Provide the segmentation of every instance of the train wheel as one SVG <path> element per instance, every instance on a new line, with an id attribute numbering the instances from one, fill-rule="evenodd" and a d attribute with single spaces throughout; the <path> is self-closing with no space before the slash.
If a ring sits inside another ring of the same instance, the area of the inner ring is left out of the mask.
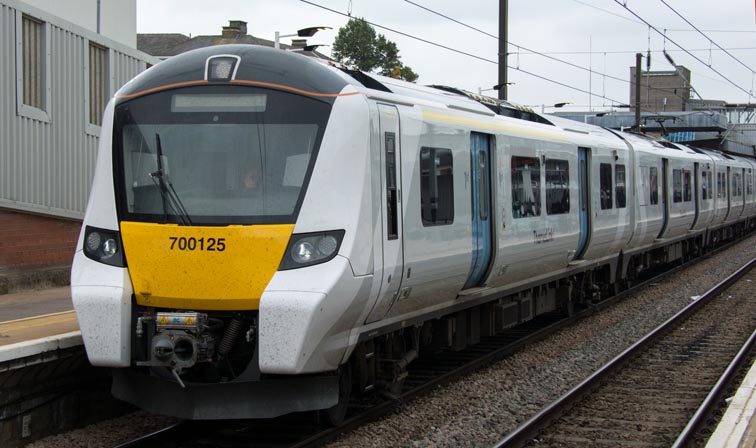
<path id="1" fill-rule="evenodd" d="M 329 426 L 337 426 L 342 423 L 346 415 L 351 395 L 352 384 L 351 371 L 351 364 L 347 363 L 339 370 L 339 398 L 337 404 L 330 408 L 320 411 L 320 421 Z"/>

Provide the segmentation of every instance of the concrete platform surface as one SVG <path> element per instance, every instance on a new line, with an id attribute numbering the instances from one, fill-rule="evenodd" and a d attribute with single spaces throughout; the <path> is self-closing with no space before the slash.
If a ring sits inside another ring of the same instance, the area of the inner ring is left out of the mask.
<path id="1" fill-rule="evenodd" d="M 706 448 L 756 448 L 756 364 L 754 364 L 749 371 L 729 405 L 719 425 L 707 443 Z"/>
<path id="2" fill-rule="evenodd" d="M 72 332 L 79 330 L 75 312 L 72 310 L 2 322 L 0 322 L 0 346 L 4 346 L 23 342 L 36 340 Z"/>
<path id="3" fill-rule="evenodd" d="M 71 298 L 70 287 L 64 286 L 46 289 L 26 290 L 9 294 L 0 295 L 0 323 L 7 321 L 73 310 Z"/>
<path id="4" fill-rule="evenodd" d="M 66 286 L 47 289 L 27 290 L 10 294 L 0 295 L 0 347 L 4 347 L 5 357 L 12 357 L 12 348 L 18 344 L 25 344 L 24 349 L 18 352 L 19 356 L 27 354 L 29 343 L 33 341 L 48 341 L 39 347 L 48 348 L 49 341 L 61 335 L 73 333 L 79 330 L 71 299 L 70 288 Z"/>

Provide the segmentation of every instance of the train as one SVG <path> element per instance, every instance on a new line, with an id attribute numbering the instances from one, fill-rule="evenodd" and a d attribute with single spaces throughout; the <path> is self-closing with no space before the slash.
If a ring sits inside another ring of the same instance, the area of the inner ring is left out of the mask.
<path id="1" fill-rule="evenodd" d="M 113 369 L 112 395 L 152 412 L 199 420 L 274 417 L 294 412 L 313 411 L 331 423 L 343 420 L 350 398 L 368 393 L 398 394 L 414 359 L 443 350 L 461 350 L 483 338 L 548 313 L 573 313 L 630 286 L 648 270 L 694 258 L 755 228 L 754 160 L 540 114 L 524 107 L 446 86 L 421 86 L 289 52 L 253 45 L 221 45 L 183 53 L 151 67 L 118 90 L 104 112 L 93 184 L 72 267 L 70 290 L 90 364 Z"/>

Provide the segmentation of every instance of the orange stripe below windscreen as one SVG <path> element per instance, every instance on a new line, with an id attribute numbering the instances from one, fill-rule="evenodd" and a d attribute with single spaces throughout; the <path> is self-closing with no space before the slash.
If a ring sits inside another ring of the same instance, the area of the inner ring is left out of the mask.
<path id="1" fill-rule="evenodd" d="M 304 95 L 316 97 L 335 97 L 356 95 L 360 92 L 336 93 L 322 93 L 309 91 L 289 86 L 278 84 L 258 81 L 240 80 L 232 80 L 231 83 L 273 88 L 292 92 Z M 113 98 L 122 99 L 129 99 L 164 90 L 181 87 L 203 84 L 207 84 L 208 80 L 196 80 L 177 83 L 168 84 L 144 90 L 130 94 L 116 94 Z"/>

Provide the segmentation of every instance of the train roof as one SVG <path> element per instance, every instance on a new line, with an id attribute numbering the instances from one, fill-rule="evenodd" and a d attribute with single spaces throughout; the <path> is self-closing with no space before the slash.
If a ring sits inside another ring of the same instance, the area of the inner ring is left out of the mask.
<path id="1" fill-rule="evenodd" d="M 738 161 L 742 160 L 713 150 L 705 150 L 663 141 L 655 141 L 642 135 L 609 130 L 598 126 L 551 115 L 540 114 L 527 107 L 454 87 L 441 85 L 424 86 L 388 77 L 368 73 L 330 61 L 316 59 L 288 51 L 284 51 L 256 45 L 233 44 L 207 47 L 183 53 L 161 62 L 124 85 L 115 96 L 117 100 L 129 99 L 162 89 L 215 81 L 209 77 L 209 61 L 215 58 L 235 58 L 237 62 L 231 78 L 232 82 L 278 85 L 284 84 L 289 88 L 313 93 L 330 102 L 336 94 L 349 85 L 373 98 L 393 97 L 417 101 L 418 105 L 426 102 L 430 105 L 493 117 L 498 116 L 551 127 L 564 131 L 589 136 L 603 140 L 617 140 L 621 138 L 650 150 L 667 149 L 692 154 L 704 154 L 714 159 Z"/>

